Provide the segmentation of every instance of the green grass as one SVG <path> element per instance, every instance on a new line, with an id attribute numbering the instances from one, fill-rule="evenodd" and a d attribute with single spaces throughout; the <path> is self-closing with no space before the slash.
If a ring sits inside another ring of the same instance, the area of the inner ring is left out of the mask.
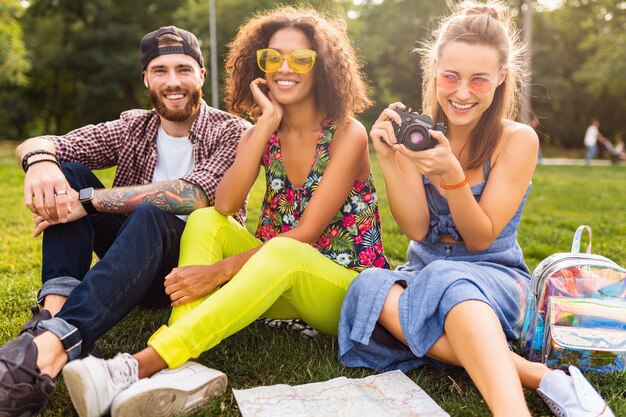
<path id="1" fill-rule="evenodd" d="M 552 253 L 569 250 L 573 233 L 579 224 L 589 224 L 593 229 L 593 251 L 611 258 L 621 265 L 626 265 L 626 166 L 538 166 L 520 230 L 519 240 L 531 270 L 543 258 Z M 228 374 L 230 387 L 241 388 L 272 384 L 298 384 L 328 380 L 337 376 L 362 377 L 374 373 L 364 369 L 348 369 L 337 363 L 337 341 L 335 337 L 322 336 L 312 339 L 305 339 L 291 332 L 271 330 L 255 323 L 199 357 L 202 363 L 221 370 Z M 32 219 L 22 202 L 23 175 L 9 154 L 0 152 L 0 288 L 0 342 L 4 343 L 15 335 L 29 316 L 28 307 L 32 304 L 40 279 L 40 239 L 29 238 L 32 232 Z M 461 373 L 424 367 L 408 374 L 452 416 L 489 416 L 489 412 L 473 384 Z M 135 351 L 144 347 L 149 335 L 167 321 L 167 311 L 147 311 L 137 309 L 101 339 L 99 345 L 106 357 L 121 351 Z M 404 261 L 407 242 L 392 219 L 387 203 L 380 172 L 373 164 L 380 198 L 385 249 L 394 267 Z M 626 374 L 586 374 L 610 404 L 616 415 L 626 415 Z M 235 400 L 230 390 L 194 415 L 199 416 L 239 416 Z M 62 380 L 51 399 L 46 417 L 69 416 L 74 413 Z M 256 182 L 250 197 L 248 228 L 254 228 L 263 189 L 261 181 Z M 551 416 L 548 409 L 534 393 L 526 392 L 533 416 Z M 105 183 L 111 184 L 113 171 L 98 173 Z"/>

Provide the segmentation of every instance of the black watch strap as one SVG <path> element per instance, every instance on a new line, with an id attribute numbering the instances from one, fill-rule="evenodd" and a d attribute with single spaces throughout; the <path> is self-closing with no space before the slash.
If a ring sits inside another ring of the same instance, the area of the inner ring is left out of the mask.
<path id="1" fill-rule="evenodd" d="M 97 213 L 97 211 L 91 202 L 92 201 L 89 201 L 81 203 L 83 206 L 88 215 L 91 215 Z"/>

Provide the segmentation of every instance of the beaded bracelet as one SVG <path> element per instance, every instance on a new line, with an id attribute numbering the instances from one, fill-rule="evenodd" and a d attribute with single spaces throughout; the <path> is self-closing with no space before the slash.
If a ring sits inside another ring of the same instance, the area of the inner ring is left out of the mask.
<path id="1" fill-rule="evenodd" d="M 444 190 L 453 190 L 461 188 L 469 183 L 469 179 L 467 175 L 466 175 L 464 180 L 458 183 L 449 185 L 444 183 L 440 181 L 439 186 Z"/>
<path id="2" fill-rule="evenodd" d="M 50 162 L 56 164 L 61 169 L 60 164 L 57 160 L 53 159 L 41 159 L 32 162 L 26 165 L 25 170 L 25 172 L 27 172 L 29 168 L 33 165 L 43 162 Z"/>
<path id="3" fill-rule="evenodd" d="M 36 149 L 25 154 L 22 160 L 22 167 L 25 173 L 27 170 L 28 164 L 28 160 L 31 156 L 38 155 L 49 155 L 55 158 L 56 160 L 56 155 L 53 153 L 47 150 L 41 149 Z"/>

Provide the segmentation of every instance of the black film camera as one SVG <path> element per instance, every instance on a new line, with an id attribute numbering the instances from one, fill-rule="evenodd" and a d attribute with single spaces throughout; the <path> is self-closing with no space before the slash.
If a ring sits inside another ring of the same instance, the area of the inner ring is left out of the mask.
<path id="1" fill-rule="evenodd" d="M 410 108 L 406 111 L 396 107 L 395 111 L 402 117 L 402 124 L 399 125 L 392 121 L 395 135 L 399 142 L 412 151 L 420 151 L 432 148 L 436 146 L 438 141 L 430 136 L 428 129 L 439 131 L 446 133 L 448 128 L 442 123 L 434 124 L 432 119 L 429 115 L 423 114 L 420 115 L 414 112 L 412 112 Z"/>

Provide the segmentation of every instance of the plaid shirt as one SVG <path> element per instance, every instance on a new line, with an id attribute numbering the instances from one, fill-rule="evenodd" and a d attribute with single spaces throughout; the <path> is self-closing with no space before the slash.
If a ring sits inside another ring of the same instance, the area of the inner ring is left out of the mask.
<path id="1" fill-rule="evenodd" d="M 113 183 L 113 187 L 139 185 L 151 183 L 157 160 L 156 137 L 161 120 L 155 110 L 135 110 L 123 112 L 118 120 L 85 126 L 62 136 L 42 136 L 55 144 L 58 162 L 76 162 L 93 169 L 101 169 L 117 166 Z M 193 148 L 195 165 L 193 171 L 181 179 L 202 187 L 208 199 L 209 206 L 213 206 L 215 201 L 215 189 L 234 160 L 238 142 L 242 132 L 250 126 L 247 121 L 220 110 L 209 107 L 202 99 L 200 110 L 189 131 L 188 138 Z M 246 218 L 245 204 L 234 217 L 241 222 Z"/>

